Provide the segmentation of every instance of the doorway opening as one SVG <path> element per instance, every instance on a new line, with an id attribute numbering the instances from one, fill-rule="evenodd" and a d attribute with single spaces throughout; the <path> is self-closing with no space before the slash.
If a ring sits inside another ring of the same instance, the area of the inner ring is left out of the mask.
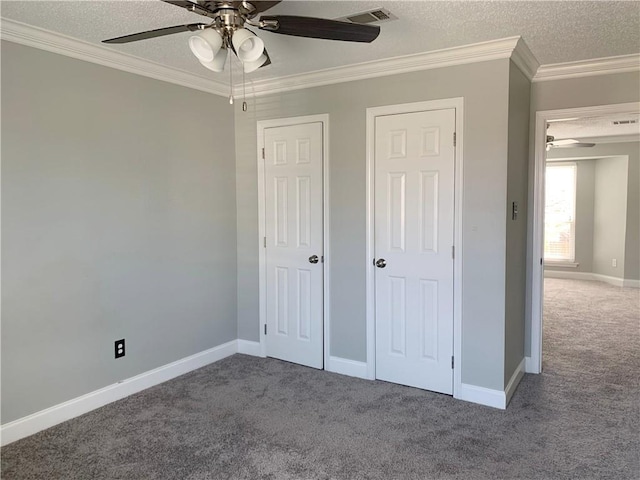
<path id="1" fill-rule="evenodd" d="M 623 104 L 536 112 L 533 196 L 533 237 L 530 266 L 531 282 L 529 354 L 526 358 L 526 372 L 541 373 L 543 365 L 543 320 L 545 309 L 545 277 L 579 280 L 598 280 L 620 286 L 640 286 L 635 266 L 638 262 L 632 251 L 637 248 L 637 223 L 632 212 L 627 210 L 627 204 L 635 201 L 637 218 L 637 165 L 630 163 L 624 145 L 637 151 L 639 136 L 636 120 L 640 111 L 640 103 Z M 563 289 L 557 282 L 550 282 L 555 296 Z M 625 249 L 626 243 L 633 247 Z M 637 163 L 637 155 L 632 161 Z"/>

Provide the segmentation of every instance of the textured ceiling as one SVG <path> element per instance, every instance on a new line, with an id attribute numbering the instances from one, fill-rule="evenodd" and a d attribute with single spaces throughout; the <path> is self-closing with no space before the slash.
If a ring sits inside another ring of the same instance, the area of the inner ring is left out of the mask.
<path id="1" fill-rule="evenodd" d="M 621 115 L 614 115 L 569 119 L 550 122 L 547 131 L 548 134 L 554 136 L 556 140 L 563 139 L 586 139 L 594 137 L 628 136 L 632 135 L 636 137 L 640 136 L 640 114 L 625 114 Z M 613 121 L 635 121 L 639 123 L 615 125 Z"/>
<path id="2" fill-rule="evenodd" d="M 636 53 L 640 53 L 640 1 L 495 1 L 487 2 L 465 1 L 299 1 L 285 0 L 267 13 L 335 18 L 384 6 L 400 19 L 382 24 L 380 37 L 371 44 L 363 44 L 291 37 L 260 31 L 272 60 L 271 65 L 251 74 L 251 79 L 266 79 L 446 48 L 519 35 L 523 37 L 541 65 Z M 156 0 L 136 1 L 4 1 L 0 2 L 1 13 L 3 17 L 97 44 L 104 39 L 162 27 L 202 21 L 207 22 L 206 18 Z M 205 77 L 225 80 L 225 74 L 216 74 L 201 67 L 186 45 L 189 32 L 107 48 L 136 56 Z"/>

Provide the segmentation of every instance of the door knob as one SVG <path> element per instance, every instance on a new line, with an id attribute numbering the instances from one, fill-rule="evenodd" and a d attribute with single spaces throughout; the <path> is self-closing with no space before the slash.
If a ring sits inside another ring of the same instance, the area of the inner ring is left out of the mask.
<path id="1" fill-rule="evenodd" d="M 308 258 L 309 262 L 313 264 L 317 264 L 319 260 L 319 259 L 317 255 L 313 255 Z"/>
<path id="2" fill-rule="evenodd" d="M 385 259 L 381 259 L 383 258 L 379 259 L 375 262 L 376 267 L 380 268 L 384 268 L 386 267 L 386 263 Z"/>

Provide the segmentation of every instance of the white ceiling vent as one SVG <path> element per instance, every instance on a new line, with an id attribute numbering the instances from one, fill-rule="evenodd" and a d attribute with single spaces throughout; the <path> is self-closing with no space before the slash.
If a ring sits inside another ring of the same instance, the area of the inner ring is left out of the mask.
<path id="1" fill-rule="evenodd" d="M 612 121 L 612 124 L 615 125 L 628 125 L 637 124 L 638 122 L 638 120 L 632 119 L 628 119 L 624 120 L 616 120 Z"/>
<path id="2" fill-rule="evenodd" d="M 350 15 L 336 19 L 336 20 L 341 21 L 360 24 L 369 24 L 382 23 L 399 19 L 385 8 L 379 8 L 377 9 L 371 10 Z"/>

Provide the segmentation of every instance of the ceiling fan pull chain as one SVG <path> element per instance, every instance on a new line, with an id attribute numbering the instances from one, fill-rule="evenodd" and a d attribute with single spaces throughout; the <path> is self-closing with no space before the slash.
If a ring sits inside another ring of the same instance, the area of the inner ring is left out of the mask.
<path id="1" fill-rule="evenodd" d="M 233 105 L 234 101 L 233 94 L 233 90 L 232 69 L 232 58 L 230 53 L 230 49 L 228 49 L 228 60 L 230 76 L 230 88 L 229 105 Z"/>
<path id="2" fill-rule="evenodd" d="M 243 92 L 243 96 L 242 111 L 245 112 L 247 111 L 246 92 L 246 88 L 245 71 L 243 67 L 242 72 L 242 80 Z"/>

